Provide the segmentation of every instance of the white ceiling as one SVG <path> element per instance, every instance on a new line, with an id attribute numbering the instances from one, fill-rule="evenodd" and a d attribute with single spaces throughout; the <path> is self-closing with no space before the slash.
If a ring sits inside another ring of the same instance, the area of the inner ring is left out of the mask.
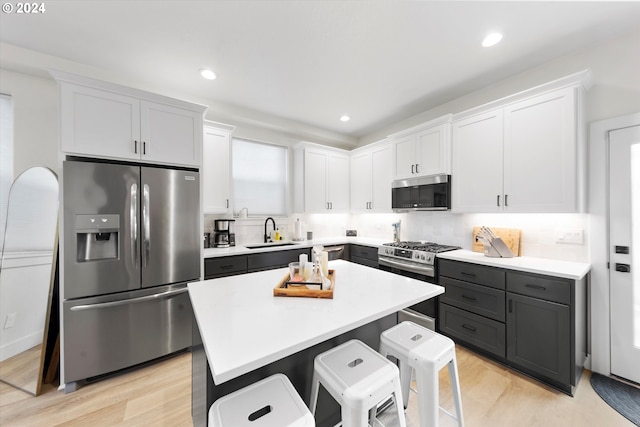
<path id="1" fill-rule="evenodd" d="M 29 15 L 0 13 L 0 41 L 124 75 L 175 91 L 304 123 L 356 139 L 391 124 L 565 54 L 637 29 L 640 18 L 640 2 L 503 2 L 367 1 L 91 1 L 44 1 L 45 13 Z M 492 48 L 481 48 L 481 38 L 495 29 L 504 33 L 504 41 Z M 219 76 L 214 82 L 202 79 L 197 72 L 202 67 L 211 67 Z M 353 119 L 346 124 L 339 121 L 341 114 L 349 114 Z"/>

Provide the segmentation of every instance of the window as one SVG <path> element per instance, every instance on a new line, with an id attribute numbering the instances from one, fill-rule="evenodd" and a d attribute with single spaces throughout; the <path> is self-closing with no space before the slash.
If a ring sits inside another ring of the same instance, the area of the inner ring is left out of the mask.
<path id="1" fill-rule="evenodd" d="M 7 207 L 9 193 L 13 178 L 13 113 L 11 96 L 0 93 L 0 251 L 2 248 L 2 243 L 4 239 L 4 235 Z"/>
<path id="2" fill-rule="evenodd" d="M 251 216 L 287 216 L 287 147 L 233 138 L 232 143 L 232 167 L 234 207 L 236 211 L 246 207 Z"/>

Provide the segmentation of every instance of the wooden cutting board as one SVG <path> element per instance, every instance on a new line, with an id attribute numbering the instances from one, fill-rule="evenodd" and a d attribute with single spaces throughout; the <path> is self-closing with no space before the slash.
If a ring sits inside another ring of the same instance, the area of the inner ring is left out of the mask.
<path id="1" fill-rule="evenodd" d="M 515 256 L 521 256 L 521 230 L 519 229 L 505 228 L 489 227 L 493 232 L 495 234 L 502 239 L 507 246 L 511 249 Z M 476 225 L 473 230 L 472 251 L 483 253 L 484 251 L 484 246 L 482 242 L 476 239 L 481 227 Z"/>

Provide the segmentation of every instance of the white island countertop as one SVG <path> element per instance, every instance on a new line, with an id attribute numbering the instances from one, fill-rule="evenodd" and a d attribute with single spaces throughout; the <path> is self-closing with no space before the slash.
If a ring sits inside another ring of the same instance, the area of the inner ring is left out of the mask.
<path id="1" fill-rule="evenodd" d="M 214 381 L 217 385 L 393 313 L 414 304 L 443 293 L 444 287 L 341 260 L 329 262 L 329 269 L 335 269 L 334 299 L 326 299 L 291 297 L 273 297 L 273 288 L 288 273 L 288 269 L 279 269 L 190 283 L 188 288 L 194 312 Z"/>

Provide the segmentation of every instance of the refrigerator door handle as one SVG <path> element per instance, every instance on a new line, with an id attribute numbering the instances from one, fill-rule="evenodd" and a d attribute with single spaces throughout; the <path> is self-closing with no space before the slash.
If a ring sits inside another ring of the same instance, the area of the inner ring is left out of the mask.
<path id="1" fill-rule="evenodd" d="M 106 308 L 143 302 L 157 299 L 158 298 L 174 296 L 180 294 L 184 293 L 188 291 L 187 286 L 182 288 L 178 289 L 140 297 L 131 299 L 125 299 L 116 301 L 101 303 L 80 305 L 71 307 L 70 310 L 73 311 L 80 311 L 93 309 Z"/>
<path id="2" fill-rule="evenodd" d="M 144 183 L 143 190 L 143 210 L 142 214 L 143 228 L 143 262 L 143 268 L 147 266 L 149 256 L 150 248 L 150 205 L 149 196 L 150 198 L 149 185 Z"/>
<path id="3" fill-rule="evenodd" d="M 133 264 L 137 267 L 139 257 L 138 250 L 139 246 L 138 243 L 138 228 L 137 224 L 138 210 L 138 201 L 137 184 L 131 184 L 130 193 L 130 210 L 129 214 L 130 218 L 130 237 L 131 253 Z"/>

